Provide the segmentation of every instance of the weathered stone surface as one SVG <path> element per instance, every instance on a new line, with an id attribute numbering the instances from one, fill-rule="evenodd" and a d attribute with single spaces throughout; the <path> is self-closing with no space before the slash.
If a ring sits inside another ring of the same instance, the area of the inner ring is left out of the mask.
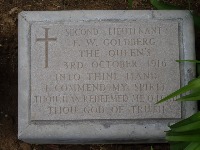
<path id="1" fill-rule="evenodd" d="M 114 22 L 108 21 L 97 22 L 95 21 L 76 23 L 59 24 L 55 23 L 33 23 L 31 27 L 31 67 L 31 103 L 31 120 L 62 120 L 95 119 L 132 119 L 155 118 L 181 118 L 181 112 L 180 103 L 174 102 L 170 102 L 159 105 L 155 105 L 157 100 L 180 87 L 180 74 L 179 65 L 175 60 L 179 60 L 178 21 L 169 20 L 153 21 L 115 21 Z"/>
<path id="2" fill-rule="evenodd" d="M 195 74 L 194 66 L 190 64 L 180 64 L 174 61 L 180 59 L 194 59 L 194 44 L 192 18 L 188 11 L 69 11 L 67 12 L 24 12 L 19 15 L 19 138 L 25 141 L 36 143 L 102 143 L 126 141 L 134 141 L 148 139 L 152 136 L 152 142 L 162 139 L 168 123 L 172 123 L 179 119 L 190 115 L 196 111 L 196 103 L 183 104 L 172 101 L 157 105 L 154 104 L 163 97 L 187 83 Z M 186 36 L 189 37 L 186 41 Z"/>

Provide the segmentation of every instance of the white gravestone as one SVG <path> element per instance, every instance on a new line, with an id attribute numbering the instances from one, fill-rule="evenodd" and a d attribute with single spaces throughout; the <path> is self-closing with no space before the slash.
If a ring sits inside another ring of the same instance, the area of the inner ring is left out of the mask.
<path id="1" fill-rule="evenodd" d="M 165 96 L 186 84 L 195 74 L 194 66 L 190 64 L 179 64 L 174 60 L 185 59 L 195 59 L 194 52 L 194 35 L 192 18 L 189 11 L 64 11 L 60 12 L 23 12 L 19 14 L 19 128 L 18 133 L 19 139 L 32 143 L 111 143 L 142 142 L 153 142 L 162 141 L 168 124 L 173 123 L 192 114 L 196 111 L 196 103 L 186 103 L 182 104 L 174 101 L 167 102 L 157 105 L 154 104 Z"/>

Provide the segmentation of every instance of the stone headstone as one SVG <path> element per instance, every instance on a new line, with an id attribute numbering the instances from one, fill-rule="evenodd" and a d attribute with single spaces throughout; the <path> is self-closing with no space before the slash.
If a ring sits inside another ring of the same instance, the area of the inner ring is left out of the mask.
<path id="1" fill-rule="evenodd" d="M 194 52 L 194 35 L 192 18 L 189 11 L 123 11 L 72 11 L 50 12 L 23 12 L 19 14 L 19 126 L 18 135 L 21 140 L 32 143 L 110 143 L 141 142 L 154 142 L 163 140 L 168 123 L 173 123 L 192 114 L 196 111 L 196 103 L 186 103 L 182 104 L 172 100 L 158 105 L 154 105 L 160 99 L 184 85 L 195 75 L 195 70 L 193 64 L 179 64 L 174 60 L 185 59 L 195 59 Z"/>

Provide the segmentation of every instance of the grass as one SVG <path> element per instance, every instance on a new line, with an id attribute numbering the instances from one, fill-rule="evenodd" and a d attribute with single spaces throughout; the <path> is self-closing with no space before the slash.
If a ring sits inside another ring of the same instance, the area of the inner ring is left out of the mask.
<path id="1" fill-rule="evenodd" d="M 170 149 L 173 150 L 200 150 L 200 112 L 197 112 L 197 113 L 183 120 L 178 122 L 173 125 L 169 126 L 170 130 L 166 132 L 166 139 L 170 144 Z M 186 95 L 176 99 L 176 101 L 196 101 L 200 100 L 200 77 L 199 75 L 198 77 L 189 82 L 187 85 L 174 92 L 157 102 L 157 104 L 162 103 L 173 98 L 177 96 Z M 150 0 L 151 4 L 156 8 L 162 10 L 178 10 L 182 8 L 180 8 L 176 6 L 167 4 L 160 0 Z M 200 29 L 200 16 L 196 15 L 195 13 L 191 12 L 192 15 L 194 20 L 194 23 L 197 29 Z M 177 62 L 182 63 L 182 62 L 195 63 L 200 64 L 200 61 L 190 60 L 180 60 Z M 197 73 L 200 75 L 200 65 L 197 65 Z M 129 7 L 133 8 L 132 7 L 132 1 L 134 0 L 129 0 Z M 190 9 L 190 1 L 188 0 L 189 11 Z M 189 94 L 185 94 L 189 92 Z"/>
<path id="2" fill-rule="evenodd" d="M 200 112 L 198 112 L 193 115 L 183 120 L 178 122 L 173 125 L 169 126 L 170 130 L 166 132 L 166 139 L 170 144 L 170 149 L 173 150 L 200 150 Z M 166 101 L 179 95 L 185 94 L 185 96 L 176 99 L 176 101 L 196 101 L 200 100 L 200 76 L 198 76 L 198 77 L 192 80 L 185 86 L 174 92 L 157 102 L 157 104 L 162 103 Z M 200 63 L 200 61 L 190 60 L 181 60 L 177 62 L 181 62 Z M 190 93 L 186 95 L 186 91 Z"/>
<path id="3" fill-rule="evenodd" d="M 170 130 L 166 132 L 166 139 L 170 144 L 170 149 L 173 150 L 200 150 L 200 112 L 197 112 L 197 113 L 188 118 L 185 119 L 176 123 L 176 124 L 169 126 Z M 175 100 L 180 101 L 196 101 L 200 100 L 200 76 L 198 76 L 198 77 L 189 82 L 187 85 L 174 92 L 157 102 L 158 104 L 166 101 L 179 95 L 186 94 L 186 92 L 190 92 L 190 93 Z M 173 9 L 179 9 L 178 7 L 169 5 L 160 1 L 155 0 L 151 0 L 152 5 L 158 9 L 168 9 L 166 10 Z M 195 26 L 199 29 L 200 29 L 200 17 L 192 13 L 194 21 Z M 200 61 L 190 60 L 179 60 L 178 63 L 184 62 L 195 63 L 199 64 L 200 62 Z M 197 68 L 197 72 L 200 73 L 200 67 L 198 64 Z"/>

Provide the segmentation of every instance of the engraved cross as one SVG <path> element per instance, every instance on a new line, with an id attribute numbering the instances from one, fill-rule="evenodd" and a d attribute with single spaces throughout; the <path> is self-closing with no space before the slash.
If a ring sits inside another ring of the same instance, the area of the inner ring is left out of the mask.
<path id="1" fill-rule="evenodd" d="M 44 28 L 45 30 L 45 38 L 36 38 L 36 42 L 39 41 L 44 41 L 45 43 L 45 68 L 48 68 L 48 45 L 50 41 L 55 41 L 58 39 L 56 38 L 49 38 L 48 36 L 48 32 L 50 28 Z"/>

